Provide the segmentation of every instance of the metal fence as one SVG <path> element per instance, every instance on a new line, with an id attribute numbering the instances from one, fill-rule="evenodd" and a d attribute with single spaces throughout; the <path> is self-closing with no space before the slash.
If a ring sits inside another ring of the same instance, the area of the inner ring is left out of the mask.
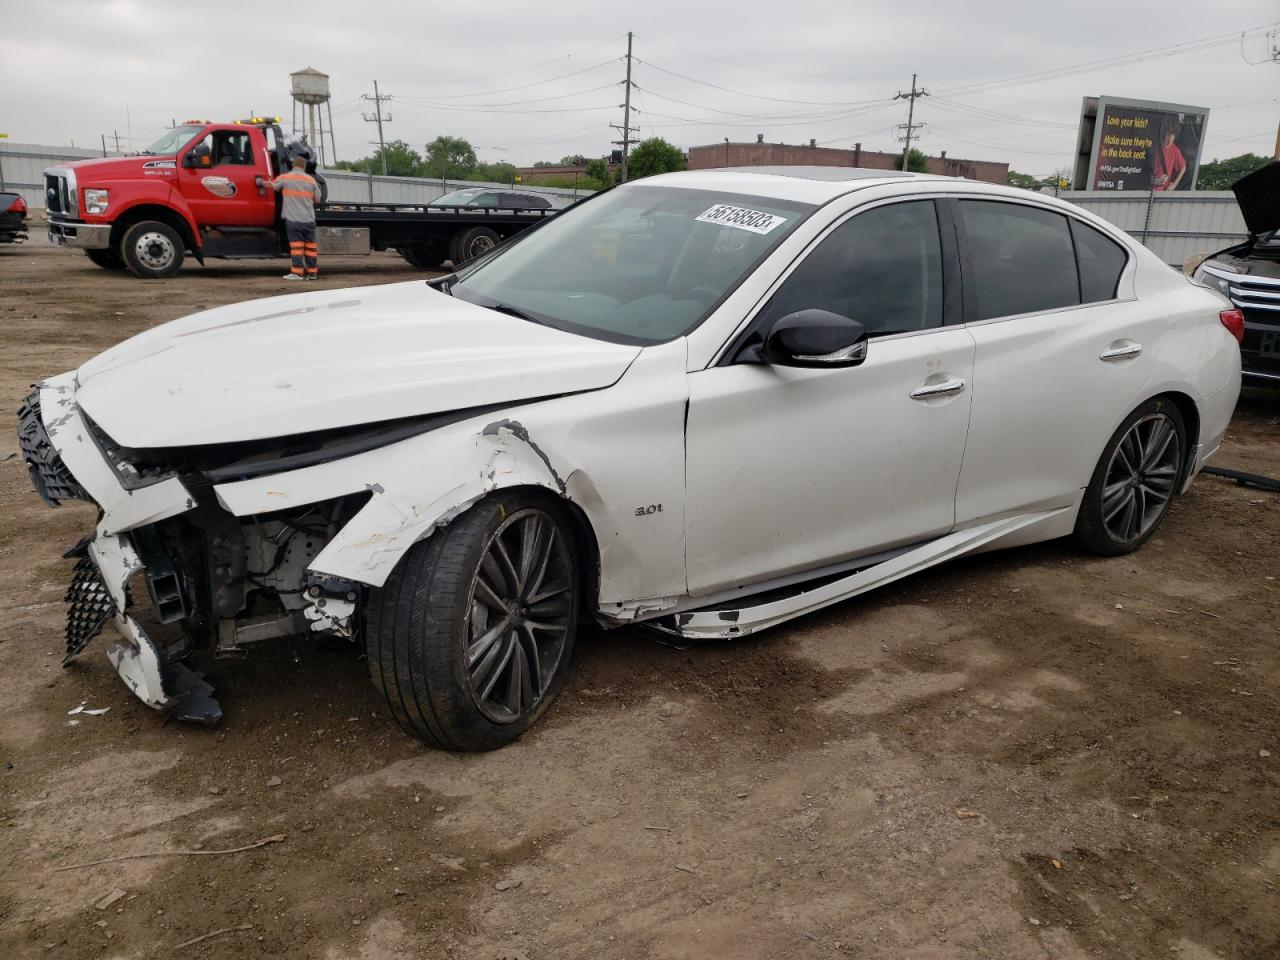
<path id="1" fill-rule="evenodd" d="M 1179 268 L 1190 255 L 1212 252 L 1247 238 L 1247 232 L 1233 195 L 1228 191 L 1201 191 L 1171 194 L 1130 193 L 1107 191 L 1067 191 L 1060 196 L 1108 220 L 1142 241 L 1166 262 Z M 337 170 L 325 172 L 330 199 L 337 202 L 428 203 L 459 187 L 483 186 L 512 189 L 512 185 L 375 176 Z M 102 151 L 0 142 L 0 175 L 7 189 L 20 191 L 31 208 L 44 208 L 43 168 L 68 161 L 104 156 Z M 592 191 L 517 185 L 514 189 L 529 190 L 546 196 L 559 208 Z"/>
<path id="2" fill-rule="evenodd" d="M 324 174 L 332 201 L 351 203 L 360 202 L 422 204 L 428 203 L 451 191 L 464 187 L 490 187 L 536 193 L 547 197 L 555 207 L 564 207 L 592 191 L 547 187 L 445 180 L 428 180 L 419 178 L 374 176 L 347 171 L 325 170 Z M 32 209 L 44 209 L 43 169 L 71 161 L 120 155 L 115 153 L 94 150 L 11 143 L 0 140 L 0 191 L 18 191 Z"/>
<path id="3" fill-rule="evenodd" d="M 1180 268 L 1191 255 L 1210 253 L 1247 239 L 1247 230 L 1233 194 L 1229 191 L 1199 191 L 1173 194 L 1102 191 L 1068 191 L 1060 194 L 1061 198 L 1076 204 L 1119 227 L 1138 239 L 1170 265 Z"/>

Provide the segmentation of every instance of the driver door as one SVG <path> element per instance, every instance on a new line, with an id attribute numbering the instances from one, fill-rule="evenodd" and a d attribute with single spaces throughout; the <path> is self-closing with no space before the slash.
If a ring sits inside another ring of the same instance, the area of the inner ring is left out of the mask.
<path id="1" fill-rule="evenodd" d="M 247 127 L 212 131 L 190 149 L 202 145 L 208 149 L 209 163 L 192 167 L 180 165 L 178 181 L 180 191 L 200 227 L 245 226 L 271 227 L 274 223 L 276 204 L 270 187 L 258 185 L 258 179 L 267 177 L 265 142 L 259 130 Z"/>
<path id="2" fill-rule="evenodd" d="M 881 204 L 842 220 L 817 241 L 778 287 L 752 322 L 747 339 L 761 339 L 775 319 L 801 309 L 820 308 L 859 320 L 870 334 L 865 360 L 855 366 L 821 370 L 735 361 L 732 350 L 718 365 L 691 374 L 687 437 L 686 559 L 689 593 L 697 595 L 810 570 L 943 535 L 954 527 L 955 496 L 969 419 L 974 340 L 962 326 L 944 326 L 944 319 L 959 317 L 953 230 L 941 231 L 939 213 L 932 199 Z"/>

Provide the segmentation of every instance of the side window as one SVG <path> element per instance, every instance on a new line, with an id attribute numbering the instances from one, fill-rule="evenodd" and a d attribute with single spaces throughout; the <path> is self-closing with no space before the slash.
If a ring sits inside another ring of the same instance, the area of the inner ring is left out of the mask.
<path id="1" fill-rule="evenodd" d="M 502 195 L 502 205 L 507 208 L 515 210 L 524 209 L 528 207 L 529 203 L 524 195 L 513 193 L 506 193 Z"/>
<path id="2" fill-rule="evenodd" d="M 788 313 L 811 308 L 827 310 L 860 321 L 872 336 L 911 331 L 941 326 L 943 288 L 940 236 L 935 204 L 931 201 L 909 201 L 878 207 L 855 215 L 835 229 L 796 268 L 767 304 L 756 324 L 766 326 Z"/>
<path id="3" fill-rule="evenodd" d="M 499 193 L 494 192 L 486 192 L 478 195 L 468 201 L 467 206 L 478 207 L 497 207 L 502 206 Z"/>
<path id="4" fill-rule="evenodd" d="M 970 252 L 971 275 L 965 277 L 966 284 L 971 284 L 976 297 L 978 320 L 982 320 L 1077 305 L 1081 302 L 1075 257 L 1067 218 L 1059 214 L 1020 204 L 991 201 L 961 200 L 959 205 Z"/>
<path id="5" fill-rule="evenodd" d="M 1090 303 L 1115 299 L 1119 280 L 1127 261 L 1127 254 L 1120 245 L 1094 228 L 1072 219 L 1069 224 L 1074 241 L 1079 273 L 1082 303 Z"/>
<path id="6" fill-rule="evenodd" d="M 212 134 L 212 156 L 214 165 L 253 165 L 253 159 L 249 134 L 242 131 L 218 131 Z"/>

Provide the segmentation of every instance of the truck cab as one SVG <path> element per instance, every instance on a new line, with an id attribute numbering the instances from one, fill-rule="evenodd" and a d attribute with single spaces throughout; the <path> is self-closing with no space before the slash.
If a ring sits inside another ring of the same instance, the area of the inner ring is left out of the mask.
<path id="1" fill-rule="evenodd" d="M 187 252 L 203 263 L 204 257 L 272 257 L 280 254 L 278 199 L 269 182 L 288 163 L 288 150 L 276 119 L 255 118 L 233 123 L 189 121 L 171 129 L 139 155 L 74 162 L 44 171 L 50 240 L 57 245 L 84 249 L 93 262 L 108 269 L 128 269 L 142 277 L 161 278 L 177 273 Z"/>

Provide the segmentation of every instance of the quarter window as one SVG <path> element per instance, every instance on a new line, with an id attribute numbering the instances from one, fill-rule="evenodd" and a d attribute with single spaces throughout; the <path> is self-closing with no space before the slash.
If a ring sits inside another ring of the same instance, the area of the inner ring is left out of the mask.
<path id="1" fill-rule="evenodd" d="M 756 325 L 766 328 L 781 316 L 800 310 L 814 308 L 826 310 L 860 321 L 872 337 L 941 326 L 943 289 L 940 239 L 936 210 L 933 201 L 910 201 L 878 207 L 858 214 L 836 228 L 801 262 L 767 304 Z"/>
<path id="2" fill-rule="evenodd" d="M 958 203 L 969 248 L 971 269 L 964 282 L 973 290 L 976 303 L 976 321 L 1078 305 L 1081 301 L 1075 255 L 1067 218 L 1059 214 L 1015 203 L 964 200 Z"/>
<path id="3" fill-rule="evenodd" d="M 1120 276 L 1127 261 L 1127 254 L 1121 246 L 1099 231 L 1076 220 L 1070 220 L 1070 228 L 1074 240 L 1079 272 L 1082 302 L 1090 303 L 1115 299 Z"/>

